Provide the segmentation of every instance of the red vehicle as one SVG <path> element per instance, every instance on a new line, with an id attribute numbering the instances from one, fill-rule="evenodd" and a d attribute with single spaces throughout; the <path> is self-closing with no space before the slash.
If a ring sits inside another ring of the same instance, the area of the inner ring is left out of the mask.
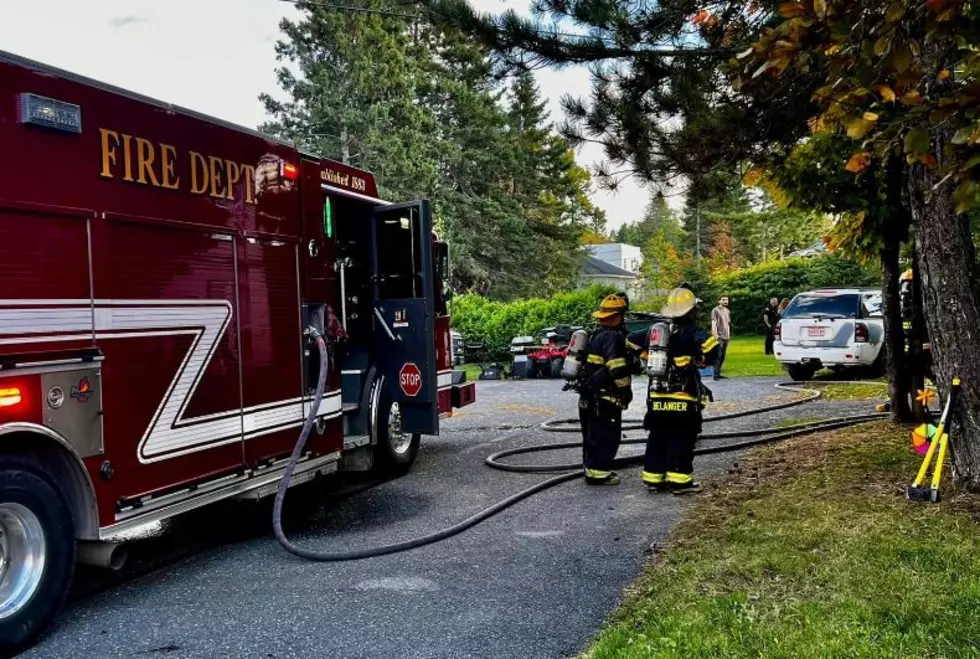
<path id="1" fill-rule="evenodd" d="M 372 174 L 309 155 L 260 134 L 0 52 L 0 260 L 3 276 L 0 297 L 0 644 L 8 647 L 37 635 L 63 601 L 75 560 L 104 565 L 119 561 L 113 536 L 228 497 L 257 497 L 273 493 L 312 399 L 319 366 L 303 330 L 313 324 L 330 338 L 330 371 L 317 425 L 292 484 L 346 468 L 398 474 L 412 466 L 423 434 L 439 434 L 439 419 L 475 399 L 473 384 L 453 385 L 449 319 L 443 294 L 447 246 L 433 236 L 427 201 L 391 205 L 381 200 Z"/>
<path id="2" fill-rule="evenodd" d="M 533 360 L 535 364 L 534 372 L 538 377 L 547 378 L 556 378 L 561 376 L 561 370 L 564 360 L 568 353 L 568 345 L 572 332 L 582 328 L 578 326 L 560 325 L 559 326 L 546 328 L 541 331 L 541 346 L 529 354 L 529 358 Z"/>

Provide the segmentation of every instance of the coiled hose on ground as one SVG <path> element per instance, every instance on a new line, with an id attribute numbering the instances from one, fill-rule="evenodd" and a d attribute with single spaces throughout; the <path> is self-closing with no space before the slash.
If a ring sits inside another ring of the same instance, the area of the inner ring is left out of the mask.
<path id="1" fill-rule="evenodd" d="M 301 558 L 321 562 L 337 562 L 363 559 L 397 553 L 435 543 L 461 533 L 521 501 L 547 489 L 584 476 L 580 463 L 550 464 L 508 464 L 499 461 L 503 458 L 523 454 L 581 448 L 581 442 L 538 445 L 501 451 L 487 457 L 484 462 L 488 467 L 502 471 L 520 473 L 546 473 L 563 472 L 518 492 L 447 528 L 409 540 L 359 550 L 335 552 L 318 551 L 298 546 L 287 538 L 282 527 L 282 508 L 293 473 L 304 450 L 324 392 L 327 375 L 327 348 L 324 338 L 311 327 L 308 332 L 318 348 L 320 366 L 318 382 L 311 407 L 277 490 L 273 511 L 273 527 L 276 539 L 285 550 Z M 798 424 L 778 429 L 762 428 L 734 432 L 702 433 L 699 440 L 717 440 L 752 437 L 757 439 L 697 447 L 695 455 L 729 452 L 814 432 L 839 428 L 886 418 L 886 413 L 870 413 L 823 421 Z M 764 407 L 705 418 L 706 424 L 803 405 L 820 398 L 821 392 L 805 388 L 806 397 Z M 578 418 L 547 421 L 540 427 L 547 432 L 579 432 Z M 643 455 L 618 458 L 616 467 L 643 463 Z M 642 429 L 642 420 L 624 419 L 623 430 Z M 645 444 L 645 438 L 623 439 L 623 444 Z M 788 390 L 802 385 L 795 383 L 780 383 L 777 388 Z"/>

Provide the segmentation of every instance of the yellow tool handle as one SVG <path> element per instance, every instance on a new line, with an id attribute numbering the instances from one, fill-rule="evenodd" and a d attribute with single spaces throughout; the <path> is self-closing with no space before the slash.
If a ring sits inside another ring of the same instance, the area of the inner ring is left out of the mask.
<path id="1" fill-rule="evenodd" d="M 933 476 L 931 486 L 931 490 L 938 490 L 942 471 L 946 456 L 948 444 L 948 435 L 944 433 L 940 437 L 940 445 L 937 463 Z"/>
<path id="2" fill-rule="evenodd" d="M 934 436 L 936 438 L 931 442 L 915 479 L 911 487 L 920 487 L 926 478 L 929 466 L 936 451 L 937 445 L 941 442 L 941 438 L 945 435 L 945 424 L 941 422 Z"/>

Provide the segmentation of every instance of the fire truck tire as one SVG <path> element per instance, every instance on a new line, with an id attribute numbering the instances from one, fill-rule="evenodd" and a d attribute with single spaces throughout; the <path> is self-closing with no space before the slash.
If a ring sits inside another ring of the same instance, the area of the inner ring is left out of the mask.
<path id="1" fill-rule="evenodd" d="M 554 357 L 551 361 L 550 368 L 551 372 L 550 374 L 552 378 L 560 378 L 564 360 L 560 357 Z"/>
<path id="2" fill-rule="evenodd" d="M 378 396 L 376 420 L 377 426 L 377 442 L 374 455 L 374 469 L 377 474 L 386 477 L 396 477 L 407 473 L 416 459 L 422 436 L 418 433 L 411 434 L 401 432 L 401 417 L 397 402 L 394 401 L 387 387 L 382 386 Z"/>
<path id="3" fill-rule="evenodd" d="M 15 457 L 1 457 L 0 462 L 0 592 L 0 653 L 21 647 L 30 642 L 43 630 L 57 613 L 66 598 L 74 570 L 76 549 L 74 522 L 67 500 L 52 476 L 43 466 L 31 461 Z"/>

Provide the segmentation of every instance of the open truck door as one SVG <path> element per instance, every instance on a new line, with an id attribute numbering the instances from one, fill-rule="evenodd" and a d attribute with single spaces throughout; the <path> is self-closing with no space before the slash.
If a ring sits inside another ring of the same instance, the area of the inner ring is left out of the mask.
<path id="1" fill-rule="evenodd" d="M 394 401 L 399 404 L 403 433 L 438 434 L 437 372 L 435 367 L 433 262 L 430 205 L 426 200 L 409 203 L 379 207 L 372 215 L 372 331 L 373 344 L 377 350 L 378 369 L 385 378 Z"/>

